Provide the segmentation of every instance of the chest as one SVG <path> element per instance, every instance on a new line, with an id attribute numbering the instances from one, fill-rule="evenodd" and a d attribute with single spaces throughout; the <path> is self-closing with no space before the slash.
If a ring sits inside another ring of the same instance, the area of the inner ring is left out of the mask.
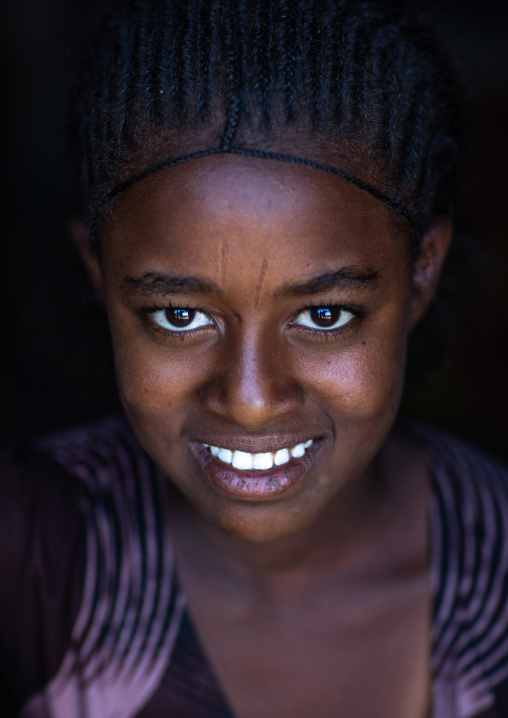
<path id="1" fill-rule="evenodd" d="M 336 718 L 338 714 L 366 718 L 425 718 L 428 714 L 430 689 L 429 666 L 429 638 L 430 628 L 428 596 L 421 580 L 410 591 L 370 606 L 370 614 L 365 604 L 357 607 L 351 602 L 336 606 L 336 610 L 322 611 L 330 602 L 317 600 L 300 607 L 271 605 L 269 611 L 259 607 L 247 612 L 221 611 L 196 615 L 195 625 L 205 653 L 221 688 L 237 718 L 309 718 Z"/>

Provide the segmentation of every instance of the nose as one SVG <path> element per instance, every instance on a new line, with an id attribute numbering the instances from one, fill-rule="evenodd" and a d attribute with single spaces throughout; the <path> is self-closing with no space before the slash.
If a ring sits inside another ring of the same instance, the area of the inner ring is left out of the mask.
<path id="1" fill-rule="evenodd" d="M 289 361 L 282 347 L 274 346 L 274 342 L 260 336 L 250 336 L 236 339 L 225 349 L 215 376 L 201 390 L 201 404 L 207 409 L 251 430 L 258 429 L 287 415 L 298 410 L 303 405 L 303 391 L 291 374 Z"/>

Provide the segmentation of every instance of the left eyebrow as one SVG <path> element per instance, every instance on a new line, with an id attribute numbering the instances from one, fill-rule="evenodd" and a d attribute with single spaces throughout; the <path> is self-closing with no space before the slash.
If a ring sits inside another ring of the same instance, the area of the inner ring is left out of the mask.
<path id="1" fill-rule="evenodd" d="M 353 266 L 344 267 L 334 272 L 327 273 L 314 277 L 303 283 L 287 285 L 276 292 L 277 298 L 305 295 L 317 294 L 333 288 L 343 288 L 356 285 L 363 286 L 376 283 L 380 278 L 379 273 L 374 270 L 362 270 Z"/>

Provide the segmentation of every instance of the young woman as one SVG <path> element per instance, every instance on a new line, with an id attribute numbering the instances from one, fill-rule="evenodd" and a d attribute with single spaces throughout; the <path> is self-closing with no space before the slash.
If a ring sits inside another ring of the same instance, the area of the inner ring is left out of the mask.
<path id="1" fill-rule="evenodd" d="M 451 206 L 461 146 L 453 73 L 431 35 L 395 2 L 329 0 L 289 3 L 282 0 L 140 0 L 122 6 L 104 23 L 84 68 L 75 98 L 73 132 L 78 200 L 72 234 L 111 325 L 118 385 L 125 416 L 47 439 L 31 450 L 5 457 L 1 489 L 0 688 L 4 715 L 26 718 L 233 718 L 480 718 L 508 716 L 508 559 L 502 526 L 508 511 L 508 476 L 504 469 L 476 451 L 429 428 L 395 423 L 405 375 L 407 344 L 432 302 L 452 233 Z"/>

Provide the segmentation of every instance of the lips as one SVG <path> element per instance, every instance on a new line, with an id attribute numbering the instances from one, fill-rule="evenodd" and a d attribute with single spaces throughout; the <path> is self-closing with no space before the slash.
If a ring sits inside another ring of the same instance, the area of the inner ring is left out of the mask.
<path id="1" fill-rule="evenodd" d="M 278 448 L 268 451 L 252 453 L 233 448 L 227 448 L 200 442 L 191 442 L 191 449 L 200 466 L 205 477 L 222 494 L 230 498 L 257 501 L 273 500 L 295 489 L 310 468 L 322 444 L 321 440 L 309 439 L 286 447 Z"/>

